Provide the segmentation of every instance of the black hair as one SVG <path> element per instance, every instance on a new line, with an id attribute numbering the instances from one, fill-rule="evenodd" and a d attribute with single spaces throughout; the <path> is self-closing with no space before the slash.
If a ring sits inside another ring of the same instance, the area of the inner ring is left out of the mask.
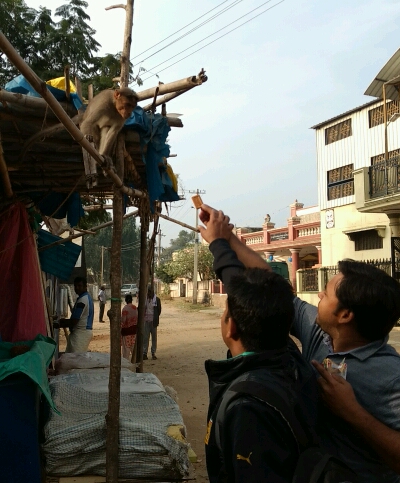
<path id="1" fill-rule="evenodd" d="M 75 285 L 81 282 L 86 286 L 87 286 L 87 279 L 85 277 L 79 276 L 74 279 L 74 285 Z"/>
<path id="2" fill-rule="evenodd" d="M 339 270 L 343 277 L 334 289 L 339 302 L 336 310 L 347 309 L 353 313 L 357 332 L 363 337 L 371 341 L 379 340 L 387 336 L 400 317 L 400 284 L 393 278 L 383 271 L 369 264 L 352 260 L 343 260 L 338 263 Z"/>
<path id="3" fill-rule="evenodd" d="M 259 351 L 282 348 L 286 345 L 294 316 L 293 296 L 292 287 L 283 277 L 278 274 L 268 270 L 257 268 L 246 269 L 241 275 L 233 277 L 227 288 L 228 297 L 227 298 L 228 314 L 235 322 L 238 336 L 246 351 Z"/>
<path id="4" fill-rule="evenodd" d="M 125 297 L 125 301 L 128 305 L 128 303 L 132 303 L 132 296 L 131 294 L 127 294 Z"/>

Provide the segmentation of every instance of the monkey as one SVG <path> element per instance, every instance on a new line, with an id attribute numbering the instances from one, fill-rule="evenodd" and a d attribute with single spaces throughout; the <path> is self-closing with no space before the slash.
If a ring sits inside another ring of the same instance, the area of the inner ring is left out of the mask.
<path id="1" fill-rule="evenodd" d="M 129 88 L 122 88 L 113 91 L 109 89 L 102 91 L 91 100 L 89 102 L 80 125 L 80 129 L 83 134 L 92 136 L 95 144 L 99 152 L 102 156 L 110 156 L 114 144 L 118 133 L 122 128 L 125 122 L 130 116 L 137 104 L 138 98 L 137 94 Z"/>

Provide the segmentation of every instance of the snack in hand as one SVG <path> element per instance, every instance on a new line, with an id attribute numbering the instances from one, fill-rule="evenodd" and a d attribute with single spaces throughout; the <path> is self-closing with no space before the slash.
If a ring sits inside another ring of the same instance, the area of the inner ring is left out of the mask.
<path id="1" fill-rule="evenodd" d="M 200 208 L 203 203 L 202 199 L 200 195 L 196 194 L 197 195 L 192 196 L 192 200 L 193 204 L 196 209 L 200 209 Z"/>
<path id="2" fill-rule="evenodd" d="M 347 373 L 347 365 L 345 361 L 345 358 L 338 364 L 334 362 L 330 359 L 329 358 L 325 358 L 322 363 L 324 367 L 329 373 L 337 375 L 346 379 Z"/>

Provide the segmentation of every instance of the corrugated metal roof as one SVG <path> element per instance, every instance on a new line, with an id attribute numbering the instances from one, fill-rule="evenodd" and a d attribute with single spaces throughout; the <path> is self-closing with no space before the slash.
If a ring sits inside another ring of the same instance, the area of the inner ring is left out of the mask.
<path id="1" fill-rule="evenodd" d="M 311 127 L 310 129 L 318 129 L 328 124 L 337 120 L 339 120 L 344 117 L 348 117 L 349 115 L 359 111 L 365 108 L 373 105 L 376 104 L 382 100 L 380 99 L 376 99 L 374 100 L 357 107 L 343 113 L 327 120 L 320 123 Z"/>
<path id="2" fill-rule="evenodd" d="M 70 241 L 66 242 L 43 251 L 39 252 L 39 258 L 42 271 L 49 273 L 63 280 L 68 280 L 74 268 L 80 254 L 82 247 Z M 44 230 L 38 230 L 38 247 L 40 248 L 61 239 L 61 238 Z"/>
<path id="3" fill-rule="evenodd" d="M 384 83 L 389 81 L 400 75 L 400 48 L 394 54 L 387 62 L 379 72 L 369 86 L 365 92 L 365 95 L 376 97 L 382 99 L 382 87 Z M 386 91 L 388 99 L 394 100 L 398 98 L 398 93 L 397 89 L 393 86 L 388 86 Z"/>

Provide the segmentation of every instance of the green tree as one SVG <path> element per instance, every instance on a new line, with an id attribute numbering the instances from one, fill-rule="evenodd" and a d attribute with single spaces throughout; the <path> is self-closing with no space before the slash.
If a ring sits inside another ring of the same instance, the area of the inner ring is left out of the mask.
<path id="1" fill-rule="evenodd" d="M 34 9 L 28 7 L 24 0 L 2 0 L 0 3 L 0 29 L 21 56 L 27 63 L 31 64 L 37 55 L 35 36 L 35 21 L 37 13 Z M 19 73 L 15 67 L 9 62 L 5 54 L 0 51 L 0 81 L 2 86 Z"/>
<path id="2" fill-rule="evenodd" d="M 195 232 L 189 232 L 185 230 L 181 230 L 178 234 L 178 237 L 174 239 L 170 239 L 170 246 L 162 250 L 160 259 L 161 263 L 165 263 L 172 259 L 172 255 L 173 253 L 182 249 L 188 245 L 194 242 L 195 236 Z"/>
<path id="3" fill-rule="evenodd" d="M 89 26 L 90 16 L 84 11 L 88 6 L 87 2 L 83 0 L 70 0 L 70 2 L 59 7 L 55 11 L 55 16 L 62 18 L 57 24 L 57 28 L 55 36 L 56 46 L 54 59 L 56 63 L 60 63 L 62 68 L 65 64 L 69 64 L 71 68 L 71 75 L 86 76 L 90 71 L 93 64 L 93 53 L 98 51 L 101 46 L 94 38 L 96 31 Z"/>
<path id="4" fill-rule="evenodd" d="M 194 245 L 187 245 L 185 248 L 175 253 L 172 261 L 168 262 L 163 265 L 163 270 L 175 280 L 178 278 L 187 278 L 192 281 L 193 277 L 194 263 Z M 216 277 L 213 268 L 213 258 L 207 246 L 201 245 L 200 244 L 198 252 L 198 273 L 200 277 L 200 280 L 210 280 Z"/>

